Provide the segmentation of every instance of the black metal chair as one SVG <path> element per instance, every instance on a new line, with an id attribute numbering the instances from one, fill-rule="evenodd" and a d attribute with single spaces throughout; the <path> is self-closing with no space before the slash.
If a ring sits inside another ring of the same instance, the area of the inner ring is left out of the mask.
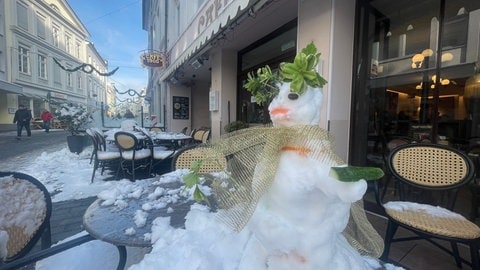
<path id="1" fill-rule="evenodd" d="M 464 153 L 450 147 L 434 144 L 419 143 L 402 145 L 394 148 L 388 157 L 388 167 L 394 178 L 398 181 L 400 201 L 391 201 L 383 205 L 388 218 L 388 225 L 385 240 L 385 248 L 381 259 L 387 262 L 391 244 L 398 241 L 407 241 L 419 239 L 426 240 L 454 257 L 457 266 L 461 268 L 462 263 L 469 265 L 476 270 L 480 269 L 479 253 L 480 243 L 480 228 L 475 224 L 459 214 L 453 211 L 457 195 L 458 189 L 472 181 L 474 177 L 474 166 L 470 158 Z M 470 262 L 460 256 L 457 243 L 463 243 L 469 246 L 471 258 Z M 398 226 L 415 233 L 414 237 L 394 237 Z M 438 243 L 439 239 L 450 242 L 451 250 Z"/>
<path id="2" fill-rule="evenodd" d="M 134 134 L 127 132 L 121 131 L 115 132 L 115 141 L 117 145 L 120 150 L 120 165 L 119 170 L 123 170 L 124 176 L 126 171 L 131 173 L 133 182 L 136 180 L 135 171 L 141 168 L 148 168 L 148 175 L 150 176 L 151 165 L 152 161 L 151 159 L 152 155 L 151 149 L 145 148 L 143 144 L 139 142 L 138 138 Z M 117 175 L 118 177 L 118 170 Z"/>
<path id="3" fill-rule="evenodd" d="M 474 163 L 476 173 L 476 177 L 474 181 L 470 185 L 470 191 L 472 196 L 471 201 L 471 211 L 469 217 L 471 221 L 475 221 L 479 217 L 480 197 L 480 144 L 475 143 L 468 148 L 466 152 L 469 157 L 471 158 Z"/>
<path id="4" fill-rule="evenodd" d="M 82 236 L 52 247 L 51 242 L 50 219 L 52 211 L 52 204 L 50 194 L 43 184 L 32 176 L 26 174 L 15 172 L 0 172 L 0 196 L 3 202 L 2 208 L 0 210 L 0 233 L 8 234 L 8 240 L 6 244 L 6 249 L 7 253 L 4 258 L 0 258 L 0 270 L 17 269 L 35 262 L 94 239 L 89 235 Z M 33 253 L 30 253 L 39 241 L 41 241 L 41 250 Z"/>
<path id="5" fill-rule="evenodd" d="M 171 163 L 169 162 L 175 153 L 175 150 L 172 150 L 172 148 L 160 145 L 155 145 L 154 141 L 150 135 L 150 133 L 144 128 L 138 128 L 144 135 L 146 137 L 145 142 L 145 146 L 151 150 L 152 163 L 151 164 L 151 172 L 157 174 L 161 174 L 166 173 L 170 171 L 170 166 L 164 166 Z"/>
<path id="6" fill-rule="evenodd" d="M 102 170 L 101 171 L 102 176 L 106 167 L 104 166 L 111 165 L 119 165 L 120 157 L 120 152 L 115 150 L 111 151 L 108 150 L 104 136 L 95 130 L 91 129 L 87 129 L 86 132 L 90 138 L 92 142 L 93 148 L 92 156 L 94 160 L 94 166 L 91 179 L 92 184 L 94 179 L 96 170 L 101 166 Z"/>

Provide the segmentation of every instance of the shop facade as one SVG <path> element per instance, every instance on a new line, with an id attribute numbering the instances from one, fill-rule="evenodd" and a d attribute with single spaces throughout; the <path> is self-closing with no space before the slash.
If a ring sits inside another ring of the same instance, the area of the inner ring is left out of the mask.
<path id="1" fill-rule="evenodd" d="M 32 117 L 39 119 L 44 108 L 53 112 L 58 108 L 59 104 L 69 102 L 87 105 L 93 111 L 103 103 L 113 96 L 107 93 L 107 88 L 111 83 L 106 76 L 102 76 L 98 73 L 106 73 L 108 69 L 108 64 L 98 52 L 92 43 L 88 41 L 89 35 L 88 31 L 65 0 L 51 0 L 45 1 L 23 0 L 0 1 L 0 130 L 13 130 L 17 129 L 12 123 L 15 112 L 20 104 L 24 105 L 32 111 Z"/>
<path id="2" fill-rule="evenodd" d="M 147 91 L 151 97 L 151 114 L 159 115 L 160 125 L 173 132 L 187 126 L 189 130 L 202 127 L 210 127 L 213 141 L 225 133 L 224 126 L 234 121 L 243 121 L 255 126 L 270 122 L 265 109 L 257 104 L 243 87 L 248 73 L 268 63 L 274 70 L 280 62 L 293 60 L 294 54 L 312 41 L 321 54 L 320 72 L 328 81 L 323 90 L 324 98 L 321 126 L 331 132 L 335 138 L 336 151 L 344 160 L 357 165 L 375 164 L 389 140 L 402 136 L 455 145 L 466 144 L 469 138 L 479 135 L 476 95 L 475 76 L 479 63 L 479 20 L 480 2 L 473 0 L 458 1 L 450 0 L 403 1 L 336 0 L 332 1 L 309 0 L 295 1 L 282 0 L 274 1 L 233 0 L 217 1 L 162 1 L 144 0 L 144 29 L 149 32 L 149 48 L 165 53 L 168 61 L 164 67 L 151 69 Z"/>

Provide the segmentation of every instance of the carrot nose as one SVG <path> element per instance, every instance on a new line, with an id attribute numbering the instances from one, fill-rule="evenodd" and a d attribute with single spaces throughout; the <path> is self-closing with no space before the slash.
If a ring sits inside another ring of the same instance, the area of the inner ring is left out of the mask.
<path id="1" fill-rule="evenodd" d="M 288 113 L 289 111 L 289 109 L 282 107 L 277 107 L 270 111 L 270 116 L 280 115 L 284 115 Z"/>

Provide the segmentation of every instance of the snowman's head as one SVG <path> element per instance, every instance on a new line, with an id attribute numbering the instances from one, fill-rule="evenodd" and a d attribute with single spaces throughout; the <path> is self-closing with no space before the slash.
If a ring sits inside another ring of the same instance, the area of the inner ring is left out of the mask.
<path id="1" fill-rule="evenodd" d="M 302 94 L 294 93 L 290 91 L 290 83 L 284 83 L 280 85 L 278 94 L 272 101 L 269 106 L 269 111 L 272 122 L 275 127 L 290 127 L 296 125 L 318 125 L 320 122 L 320 117 L 323 98 L 323 94 L 321 89 L 308 87 L 308 89 Z"/>

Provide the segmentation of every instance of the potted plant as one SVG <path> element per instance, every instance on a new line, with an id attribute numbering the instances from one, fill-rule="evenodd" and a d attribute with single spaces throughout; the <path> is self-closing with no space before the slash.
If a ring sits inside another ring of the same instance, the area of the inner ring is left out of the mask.
<path id="1" fill-rule="evenodd" d="M 70 151 L 74 153 L 78 153 L 82 152 L 87 140 L 87 136 L 85 136 L 85 131 L 86 127 L 92 120 L 91 112 L 88 111 L 86 106 L 82 104 L 65 103 L 60 105 L 60 108 L 56 110 L 55 114 L 56 114 L 58 120 L 62 122 L 65 126 L 65 130 L 69 131 L 70 135 L 67 138 L 67 143 Z"/>
<path id="2" fill-rule="evenodd" d="M 249 127 L 248 123 L 246 123 L 242 121 L 235 121 L 228 124 L 224 127 L 224 131 L 228 133 L 238 130 L 242 129 L 247 128 Z"/>

